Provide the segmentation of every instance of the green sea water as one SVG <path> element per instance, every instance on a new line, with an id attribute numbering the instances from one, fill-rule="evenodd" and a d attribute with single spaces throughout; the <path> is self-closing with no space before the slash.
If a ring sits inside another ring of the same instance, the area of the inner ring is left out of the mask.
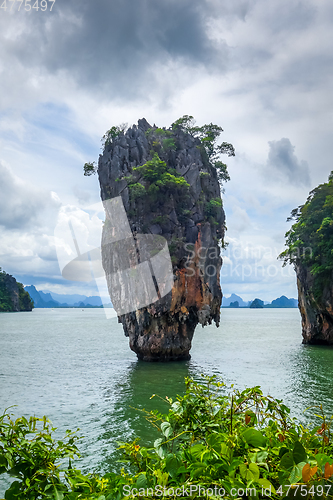
<path id="1" fill-rule="evenodd" d="M 148 444 L 156 436 L 140 410 L 156 408 L 167 411 L 167 405 L 157 397 L 150 399 L 152 394 L 173 397 L 184 392 L 184 376 L 199 378 L 201 373 L 218 375 L 229 385 L 234 384 L 239 388 L 261 385 L 264 392 L 283 399 L 292 410 L 292 414 L 302 420 L 307 420 L 304 408 L 322 403 L 327 414 L 333 415 L 333 349 L 321 346 L 302 346 L 300 318 L 298 309 L 221 309 L 221 327 L 210 326 L 197 328 L 194 336 L 191 361 L 175 363 L 140 363 L 130 349 L 117 318 L 107 319 L 102 309 L 36 309 L 30 313 L 4 313 L 0 315 L 0 411 L 11 405 L 18 405 L 10 410 L 16 415 L 47 415 L 58 429 L 59 437 L 67 429 L 80 428 L 84 437 L 80 446 L 83 455 L 79 465 L 85 470 L 114 468 L 117 442 L 131 439 L 138 435 Z"/>

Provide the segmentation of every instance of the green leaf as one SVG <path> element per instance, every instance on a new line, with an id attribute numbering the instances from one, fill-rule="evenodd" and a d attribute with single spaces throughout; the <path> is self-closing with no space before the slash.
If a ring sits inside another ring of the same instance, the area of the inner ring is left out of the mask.
<path id="1" fill-rule="evenodd" d="M 256 481 L 259 479 L 260 475 L 260 471 L 258 465 L 254 463 L 250 463 L 249 466 L 249 470 L 252 474 L 253 476 L 253 480 Z"/>
<path id="2" fill-rule="evenodd" d="M 302 462 L 297 465 L 294 466 L 289 477 L 290 484 L 294 484 L 301 480 L 302 478 L 302 471 L 303 467 L 307 464 L 304 462 Z"/>
<path id="3" fill-rule="evenodd" d="M 202 453 L 206 448 L 201 444 L 194 444 L 190 449 L 191 453 L 194 457 L 199 458 Z"/>
<path id="4" fill-rule="evenodd" d="M 202 466 L 202 464 L 199 465 L 201 466 L 197 468 L 192 471 L 191 472 L 191 478 L 194 479 L 195 479 L 195 477 L 201 476 L 204 472 L 206 468 Z"/>
<path id="5" fill-rule="evenodd" d="M 172 433 L 172 428 L 170 423 L 168 422 L 162 422 L 161 426 L 161 430 L 165 437 L 168 438 Z"/>
<path id="6" fill-rule="evenodd" d="M 261 432 L 255 429 L 251 428 L 247 429 L 243 432 L 243 437 L 248 444 L 253 446 L 256 447 L 264 447 L 266 443 L 266 439 Z"/>
<path id="7" fill-rule="evenodd" d="M 214 449 L 214 450 L 219 452 L 221 449 L 221 439 L 219 435 L 217 434 L 212 434 L 207 437 L 207 444 Z"/>
<path id="8" fill-rule="evenodd" d="M 136 487 L 139 488 L 145 488 L 147 486 L 147 482 L 146 475 L 143 473 L 141 473 L 138 477 L 136 481 Z"/>
<path id="9" fill-rule="evenodd" d="M 276 491 L 274 487 L 270 482 L 270 481 L 265 478 L 260 478 L 262 479 L 257 480 L 257 484 L 259 484 L 262 488 L 269 489 L 274 494 L 276 494 Z"/>
<path id="10" fill-rule="evenodd" d="M 155 449 L 159 449 L 157 448 L 161 447 L 162 444 L 164 440 L 163 438 L 159 438 L 155 440 L 154 445 Z"/>
<path id="11" fill-rule="evenodd" d="M 242 478 L 247 480 L 248 481 L 256 481 L 258 480 L 260 475 L 260 471 L 258 467 L 255 463 L 250 463 L 248 468 L 245 464 L 241 464 L 239 467 Z"/>
<path id="12" fill-rule="evenodd" d="M 329 462 L 330 466 L 333 462 L 333 459 L 327 455 L 325 454 L 320 454 L 318 453 L 315 457 L 315 458 L 317 461 L 318 465 L 320 468 L 324 466 L 326 462 Z"/>
<path id="13" fill-rule="evenodd" d="M 280 448 L 279 453 L 279 457 L 282 458 L 282 456 L 288 452 L 289 452 L 289 449 L 285 447 L 281 447 L 283 448 Z"/>
<path id="14" fill-rule="evenodd" d="M 286 452 L 282 457 L 280 464 L 281 468 L 288 470 L 291 470 L 295 464 L 294 461 L 292 452 Z"/>
<path id="15" fill-rule="evenodd" d="M 304 448 L 301 443 L 297 441 L 294 446 L 293 451 L 293 458 L 295 463 L 297 464 L 301 462 L 303 462 L 307 460 L 307 455 Z"/>
<path id="16" fill-rule="evenodd" d="M 18 495 L 20 495 L 21 491 L 20 486 L 20 482 L 18 481 L 14 481 L 11 485 L 9 489 L 5 492 L 5 500 L 18 500 Z"/>
<path id="17" fill-rule="evenodd" d="M 223 442 L 221 446 L 221 450 L 220 452 L 221 456 L 229 461 L 230 460 L 231 460 L 233 453 L 232 449 L 226 444 L 224 443 Z"/>
<path id="18" fill-rule="evenodd" d="M 268 456 L 268 452 L 266 451 L 261 451 L 257 452 L 257 458 L 256 456 L 257 460 L 255 460 L 259 463 L 264 463 L 266 460 Z"/>
<path id="19" fill-rule="evenodd" d="M 173 455 L 168 455 L 166 458 L 166 463 L 165 468 L 172 478 L 176 477 L 178 474 L 178 470 L 181 464 L 177 457 Z"/>
<path id="20" fill-rule="evenodd" d="M 64 496 L 63 492 L 56 488 L 58 487 L 54 486 L 54 500 L 63 500 Z"/>
<path id="21" fill-rule="evenodd" d="M 244 463 L 239 466 L 241 476 L 244 480 L 246 477 L 247 467 Z"/>

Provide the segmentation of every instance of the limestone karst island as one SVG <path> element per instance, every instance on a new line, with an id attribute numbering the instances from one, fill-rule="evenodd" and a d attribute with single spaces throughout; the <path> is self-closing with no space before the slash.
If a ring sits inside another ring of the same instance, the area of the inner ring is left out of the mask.
<path id="1" fill-rule="evenodd" d="M 9 274 L 4 271 L 0 267 L 0 312 L 9 312 L 30 311 L 33 309 L 34 305 L 28 292 L 24 290 L 22 283 L 17 282 L 15 278 Z"/>
<path id="2" fill-rule="evenodd" d="M 120 315 L 119 320 L 130 343 L 130 347 L 141 360 L 189 360 L 193 334 L 198 322 L 203 326 L 215 322 L 219 326 L 222 295 L 220 283 L 221 251 L 225 230 L 225 216 L 222 203 L 220 183 L 229 179 L 226 165 L 219 159 L 221 154 L 234 155 L 234 147 L 226 142 L 217 147 L 216 141 L 222 131 L 221 127 L 211 124 L 195 128 L 191 117 L 186 116 L 175 122 L 168 130 L 152 126 L 143 118 L 125 132 L 121 129 L 113 128 L 106 134 L 103 154 L 99 158 L 98 171 L 102 201 L 121 197 L 134 239 L 141 234 L 158 235 L 166 240 L 171 257 L 172 290 L 157 301 L 135 311 Z M 112 303 L 116 300 L 113 294 L 115 284 L 110 277 L 110 265 L 117 269 L 116 259 L 123 258 L 123 252 L 112 252 L 108 245 L 102 244 L 103 265 L 106 272 Z M 109 240 L 117 222 L 107 215 L 103 237 L 104 242 Z M 129 254 L 128 267 L 133 262 Z M 137 256 L 133 246 L 134 262 Z M 90 173 L 88 164 L 85 173 Z"/>
<path id="3" fill-rule="evenodd" d="M 297 277 L 299 307 L 302 320 L 302 326 L 303 344 L 333 345 L 333 172 L 330 173 L 327 183 L 322 184 L 311 191 L 305 203 L 292 211 L 290 220 L 295 219 L 293 226 L 286 234 L 286 244 L 287 248 L 281 255 L 285 263 L 290 263 L 294 265 Z"/>

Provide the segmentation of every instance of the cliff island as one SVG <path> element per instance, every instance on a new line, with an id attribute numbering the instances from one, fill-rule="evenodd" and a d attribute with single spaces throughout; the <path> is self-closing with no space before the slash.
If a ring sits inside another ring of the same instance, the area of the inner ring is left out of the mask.
<path id="1" fill-rule="evenodd" d="M 306 203 L 293 210 L 288 220 L 294 219 L 296 221 L 286 235 L 286 243 L 287 249 L 279 256 L 284 260 L 284 264 L 289 263 L 293 264 L 297 275 L 298 299 L 302 322 L 303 344 L 314 344 L 333 345 L 333 339 L 333 172 L 331 172 L 327 183 L 322 184 L 310 192 Z"/>
<path id="2" fill-rule="evenodd" d="M 16 281 L 14 277 L 4 271 L 0 267 L 0 312 L 11 312 L 28 311 L 32 311 L 34 304 L 28 292 L 24 290 L 24 288 L 22 284 Z"/>
<path id="3" fill-rule="evenodd" d="M 158 300 L 138 309 L 118 315 L 131 348 L 141 360 L 150 361 L 158 360 L 165 361 L 189 359 L 192 339 L 197 324 L 204 326 L 213 322 L 219 326 L 222 295 L 220 284 L 220 271 L 222 263 L 220 247 L 224 245 L 225 217 L 221 195 L 221 183 L 229 179 L 226 165 L 219 159 L 221 154 L 234 155 L 234 148 L 228 143 L 216 144 L 222 128 L 212 124 L 196 127 L 191 116 L 184 116 L 167 129 L 150 125 L 144 118 L 130 128 L 114 127 L 104 135 L 104 149 L 98 161 L 98 172 L 102 201 L 119 199 L 126 213 L 130 230 L 136 243 L 140 240 L 147 247 L 147 237 L 160 238 L 160 242 L 166 241 L 171 257 L 172 281 L 170 290 L 166 295 L 158 294 Z M 118 244 L 118 252 L 109 243 L 119 229 L 121 217 L 110 217 L 107 212 L 103 231 L 102 258 L 110 295 L 114 305 L 126 287 L 124 283 L 115 282 L 112 271 L 119 269 L 127 258 L 128 266 L 136 262 L 138 252 Z M 93 164 L 85 164 L 85 175 L 90 175 L 94 168 Z M 119 297 L 114 290 L 118 284 Z M 155 284 L 157 278 L 152 270 Z"/>

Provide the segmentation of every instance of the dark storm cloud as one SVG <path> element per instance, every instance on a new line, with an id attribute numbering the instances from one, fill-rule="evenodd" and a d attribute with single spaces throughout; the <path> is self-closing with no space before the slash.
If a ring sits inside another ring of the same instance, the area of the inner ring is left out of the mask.
<path id="1" fill-rule="evenodd" d="M 148 72 L 154 68 L 155 63 L 167 63 L 171 60 L 178 60 L 185 64 L 201 64 L 208 68 L 215 65 L 220 69 L 225 65 L 226 55 L 226 45 L 222 43 L 218 45 L 210 40 L 206 22 L 210 14 L 208 0 L 111 0 L 70 0 L 57 0 L 51 13 L 32 13 L 20 12 L 17 34 L 8 41 L 7 35 L 7 51 L 11 58 L 18 58 L 22 64 L 31 67 L 42 67 L 53 73 L 66 69 L 80 85 L 95 86 L 100 85 L 113 92 L 128 90 L 134 91 L 147 81 Z"/>
<path id="2" fill-rule="evenodd" d="M 291 184 L 299 184 L 310 185 L 309 167 L 307 162 L 303 161 L 299 161 L 294 152 L 295 148 L 288 138 L 283 138 L 277 141 L 270 141 L 269 144 L 268 166 L 270 169 L 274 169 L 275 173 L 283 174 L 281 176 L 286 176 Z"/>

